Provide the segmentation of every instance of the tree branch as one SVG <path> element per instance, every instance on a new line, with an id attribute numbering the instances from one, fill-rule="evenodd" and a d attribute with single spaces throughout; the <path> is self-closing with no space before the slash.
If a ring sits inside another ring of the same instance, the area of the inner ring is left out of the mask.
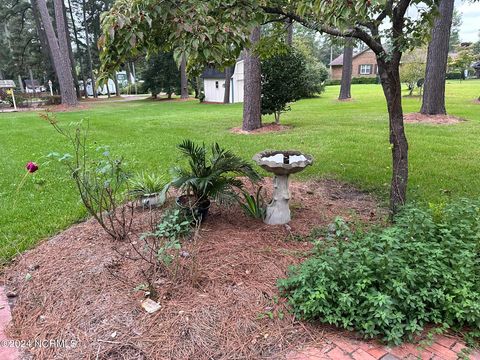
<path id="1" fill-rule="evenodd" d="M 385 50 L 380 42 L 379 42 L 372 36 L 363 29 L 357 26 L 343 31 L 337 28 L 318 23 L 314 23 L 305 18 L 293 13 L 286 12 L 279 8 L 276 8 L 263 6 L 262 8 L 266 13 L 271 14 L 282 15 L 287 17 L 300 23 L 304 26 L 322 33 L 326 33 L 334 36 L 360 39 L 365 43 L 378 55 L 385 53 Z"/>
<path id="2" fill-rule="evenodd" d="M 389 0 L 386 4 L 385 8 L 379 15 L 376 19 L 377 24 L 381 23 L 387 16 L 388 14 L 392 13 L 393 5 L 393 0 Z"/>
<path id="3" fill-rule="evenodd" d="M 264 25 L 275 22 L 282 22 L 287 19 L 289 19 L 289 17 L 287 16 L 283 16 L 285 17 L 272 19 L 262 23 L 261 25 Z"/>
<path id="4" fill-rule="evenodd" d="M 400 41 L 403 39 L 403 31 L 405 16 L 405 14 L 410 4 L 411 0 L 400 0 L 393 10 L 392 23 L 393 50 L 392 55 L 392 61 L 399 64 L 401 57 L 402 53 Z"/>

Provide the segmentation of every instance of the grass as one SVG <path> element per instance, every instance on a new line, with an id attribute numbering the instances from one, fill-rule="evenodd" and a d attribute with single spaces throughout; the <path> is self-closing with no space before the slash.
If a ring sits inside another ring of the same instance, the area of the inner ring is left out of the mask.
<path id="1" fill-rule="evenodd" d="M 247 135 L 232 134 L 227 130 L 241 124 L 242 104 L 226 105 L 208 105 L 195 102 L 163 102 L 144 101 L 92 104 L 91 109 L 58 114 L 58 119 L 66 124 L 87 117 L 90 121 L 92 140 L 101 145 L 110 145 L 113 152 L 125 156 L 132 169 L 166 173 L 179 157 L 174 146 L 186 138 L 209 143 L 215 141 L 248 159 L 257 152 L 268 148 L 297 149 L 314 155 L 315 165 L 295 177 L 304 179 L 329 176 L 352 183 L 364 190 L 374 192 L 383 201 L 387 201 L 391 170 L 390 166 L 391 156 L 388 140 L 388 124 L 385 103 L 380 85 L 352 85 L 353 102 L 337 102 L 338 86 L 330 86 L 320 98 L 299 101 L 292 106 L 292 111 L 283 115 L 281 121 L 294 127 L 290 132 L 271 134 Z M 36 244 L 39 240 L 55 233 L 84 218 L 86 214 L 68 177 L 59 163 L 44 164 L 46 155 L 51 151 L 66 152 L 64 140 L 34 112 L 0 114 L 0 155 L 1 161 L 0 194 L 0 256 L 6 259 Z M 410 168 L 409 199 L 426 202 L 461 196 L 474 197 L 480 194 L 480 106 L 472 101 L 480 95 L 480 80 L 465 81 L 449 81 L 447 85 L 447 108 L 449 113 L 470 120 L 456 125 L 438 126 L 423 124 L 407 124 L 406 129 L 410 144 Z M 25 173 L 24 167 L 27 161 L 37 161 L 41 166 L 40 170 L 27 180 L 23 188 L 17 192 L 17 187 Z M 419 111 L 420 98 L 404 98 L 404 112 Z M 270 122 L 274 119 L 268 117 L 263 121 Z"/>

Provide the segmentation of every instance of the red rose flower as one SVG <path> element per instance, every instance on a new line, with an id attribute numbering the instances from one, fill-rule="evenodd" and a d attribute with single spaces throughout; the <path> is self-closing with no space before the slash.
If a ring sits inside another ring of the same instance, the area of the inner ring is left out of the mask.
<path id="1" fill-rule="evenodd" d="M 39 167 L 38 166 L 36 163 L 32 162 L 28 162 L 26 166 L 26 168 L 29 173 L 33 173 L 37 171 Z"/>

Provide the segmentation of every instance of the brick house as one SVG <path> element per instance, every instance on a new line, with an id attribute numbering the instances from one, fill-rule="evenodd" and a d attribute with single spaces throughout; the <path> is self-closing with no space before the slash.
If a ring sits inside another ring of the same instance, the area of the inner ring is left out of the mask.
<path id="1" fill-rule="evenodd" d="M 352 78 L 363 77 L 376 77 L 378 73 L 378 68 L 376 60 L 376 56 L 372 50 L 368 48 L 364 50 L 354 54 L 352 61 Z M 336 58 L 329 64 L 331 67 L 331 79 L 336 80 L 340 80 L 342 75 L 343 61 L 343 54 Z"/>

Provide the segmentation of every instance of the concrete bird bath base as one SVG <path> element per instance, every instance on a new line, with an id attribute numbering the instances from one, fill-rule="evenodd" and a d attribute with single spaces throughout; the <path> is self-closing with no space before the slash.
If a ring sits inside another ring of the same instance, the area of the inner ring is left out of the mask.
<path id="1" fill-rule="evenodd" d="M 291 219 L 289 204 L 289 178 L 290 174 L 296 173 L 301 171 L 313 163 L 313 158 L 309 155 L 303 154 L 298 151 L 280 151 L 266 150 L 255 155 L 253 159 L 257 164 L 267 171 L 274 174 L 273 185 L 274 187 L 273 198 L 267 209 L 266 216 L 264 220 L 265 224 L 275 225 L 288 223 Z"/>

